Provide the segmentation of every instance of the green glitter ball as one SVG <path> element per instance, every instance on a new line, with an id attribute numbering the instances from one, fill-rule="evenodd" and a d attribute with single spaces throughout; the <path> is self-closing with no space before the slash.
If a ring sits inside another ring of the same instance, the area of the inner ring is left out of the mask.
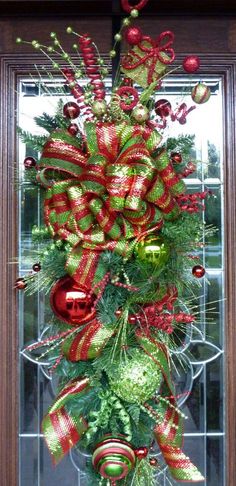
<path id="1" fill-rule="evenodd" d="M 122 24 L 123 22 L 123 25 L 127 27 L 128 26 L 130 25 L 130 21 L 129 18 L 125 17 L 127 18 L 124 18 Z"/>
<path id="2" fill-rule="evenodd" d="M 131 17 L 136 18 L 139 16 L 139 11 L 136 9 L 132 9 L 130 13 Z"/>
<path id="3" fill-rule="evenodd" d="M 103 116 L 105 114 L 107 110 L 107 106 L 105 101 L 103 100 L 96 100 L 92 105 L 92 110 L 95 115 L 99 117 L 99 116 Z"/>
<path id="4" fill-rule="evenodd" d="M 111 50 L 109 53 L 110 58 L 114 58 L 116 55 L 116 51 L 115 50 Z"/>
<path id="5" fill-rule="evenodd" d="M 116 33 L 114 37 L 115 41 L 120 42 L 122 38 L 122 35 L 119 33 L 117 33 L 117 35 Z"/>
<path id="6" fill-rule="evenodd" d="M 135 349 L 132 356 L 126 363 L 121 362 L 117 364 L 109 375 L 110 387 L 118 397 L 130 403 L 143 403 L 152 397 L 157 390 L 159 389 L 162 382 L 162 374 L 156 363 L 148 356 L 138 349 Z"/>
<path id="7" fill-rule="evenodd" d="M 167 262 L 169 258 L 170 252 L 169 246 L 167 244 L 164 239 L 159 236 L 150 235 L 144 239 L 137 243 L 134 251 L 137 259 L 144 262 L 151 263 L 158 266 L 163 267 Z"/>
<path id="8" fill-rule="evenodd" d="M 132 115 L 135 120 L 139 123 L 142 123 L 148 120 L 149 116 L 149 112 L 146 106 L 144 106 L 140 104 L 139 104 L 137 105 L 136 105 L 132 112 Z"/>

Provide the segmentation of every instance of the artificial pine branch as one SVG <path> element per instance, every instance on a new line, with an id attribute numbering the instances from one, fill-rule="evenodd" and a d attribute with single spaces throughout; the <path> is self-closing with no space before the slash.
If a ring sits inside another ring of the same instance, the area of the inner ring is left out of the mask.
<path id="1" fill-rule="evenodd" d="M 57 106 L 56 110 L 56 114 L 54 116 L 50 115 L 45 112 L 41 115 L 33 118 L 38 126 L 44 129 L 49 133 L 58 128 L 67 129 L 70 123 L 70 120 L 63 115 L 63 109 L 64 103 L 62 99 L 60 99 Z"/>
<path id="2" fill-rule="evenodd" d="M 25 144 L 29 147 L 38 152 L 38 151 L 41 152 L 47 140 L 48 136 L 46 135 L 33 135 L 29 132 L 26 131 L 19 127 L 17 129 L 17 133 L 19 134 L 20 138 L 24 144 Z"/>

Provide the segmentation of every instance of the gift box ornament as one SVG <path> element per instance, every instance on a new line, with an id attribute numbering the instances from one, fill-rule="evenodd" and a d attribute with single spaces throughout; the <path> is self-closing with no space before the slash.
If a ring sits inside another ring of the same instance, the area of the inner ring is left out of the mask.
<path id="1" fill-rule="evenodd" d="M 167 66 L 173 62 L 175 58 L 175 54 L 172 46 L 174 39 L 174 34 L 170 31 L 166 31 L 161 33 L 156 40 L 148 36 L 142 36 L 142 40 L 129 51 L 127 55 L 123 57 L 121 64 L 121 71 L 141 87 L 146 88 L 152 83 L 159 80 L 166 72 Z"/>

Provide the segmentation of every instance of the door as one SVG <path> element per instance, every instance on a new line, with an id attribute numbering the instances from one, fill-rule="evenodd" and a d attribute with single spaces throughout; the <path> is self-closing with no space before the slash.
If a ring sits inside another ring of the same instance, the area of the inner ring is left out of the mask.
<path id="1" fill-rule="evenodd" d="M 33 470 L 33 477 L 37 477 L 37 484 L 46 484 L 51 478 L 51 468 L 46 455 L 42 460 L 41 437 L 39 431 L 21 431 L 21 442 L 32 439 L 32 448 L 21 449 L 21 468 L 18 470 L 18 442 L 17 438 L 18 422 L 18 371 L 17 308 L 13 291 L 14 283 L 17 273 L 15 258 L 17 254 L 17 224 L 20 214 L 16 211 L 18 195 L 12 183 L 15 176 L 15 163 L 18 158 L 18 151 L 15 136 L 16 123 L 15 112 L 19 107 L 19 93 L 20 81 L 34 69 L 34 63 L 39 61 L 38 56 L 23 47 L 15 55 L 12 37 L 19 35 L 26 38 L 29 28 L 34 22 L 34 33 L 40 30 L 43 22 L 45 38 L 48 30 L 65 30 L 65 26 L 75 20 L 74 18 L 47 21 L 42 17 L 36 21 L 25 17 L 24 20 L 8 19 L 2 20 L 3 53 L 1 59 L 1 82 L 2 178 L 2 262 L 3 275 L 1 312 L 2 331 L 1 354 L 2 358 L 1 385 L 3 392 L 1 396 L 1 414 L 2 434 L 1 455 L 4 484 L 14 486 L 18 484 L 20 477 L 22 486 L 27 484 L 27 468 Z M 202 60 L 202 75 L 217 79 L 222 90 L 223 110 L 221 119 L 224 145 L 221 152 L 221 159 L 225 185 L 224 210 L 218 214 L 216 220 L 218 225 L 219 217 L 224 216 L 225 256 L 224 264 L 215 263 L 216 247 L 207 257 L 209 263 L 213 264 L 210 276 L 213 282 L 210 292 L 209 301 L 222 299 L 221 289 L 223 283 L 228 300 L 225 302 L 224 339 L 225 361 L 225 373 L 214 365 L 202 371 L 198 370 L 200 376 L 203 372 L 192 400 L 204 400 L 196 413 L 196 403 L 192 405 L 192 419 L 197 412 L 201 420 L 202 410 L 204 410 L 204 420 L 209 419 L 212 424 L 216 423 L 212 417 L 212 401 L 220 397 L 223 380 L 219 381 L 220 373 L 225 379 L 226 385 L 224 398 L 227 412 L 227 423 L 231 425 L 227 429 L 227 480 L 221 484 L 234 485 L 235 473 L 233 466 L 235 435 L 233 407 L 235 396 L 235 385 L 233 376 L 235 335 L 234 331 L 235 297 L 234 269 L 235 207 L 234 187 L 235 175 L 235 149 L 233 144 L 235 127 L 232 122 L 234 118 L 234 93 L 235 59 L 229 50 L 235 48 L 234 21 L 226 17 L 210 19 L 203 17 L 199 20 L 193 15 L 185 18 L 167 17 L 153 19 L 144 14 L 139 22 L 143 30 L 154 36 L 167 28 L 176 31 L 176 49 L 183 56 L 184 52 L 198 53 Z M 212 467 L 214 468 L 223 455 L 222 446 L 223 428 L 220 422 L 216 430 L 201 428 L 197 431 L 198 448 L 205 447 L 206 455 L 212 456 Z M 89 30 L 103 51 L 108 51 L 111 21 L 109 16 L 102 20 L 105 34 L 100 40 L 100 20 L 89 19 L 85 17 L 76 20 L 76 29 Z M 218 195 L 221 185 L 221 175 L 212 172 L 209 177 L 213 188 Z M 212 483 L 218 479 L 223 482 L 223 468 L 220 473 L 216 471 L 209 471 Z M 37 410 L 37 404 L 27 410 L 32 405 L 29 400 L 24 411 L 29 414 Z M 207 373 L 212 388 L 206 393 L 206 377 Z M 112 24 L 117 28 L 119 21 L 118 9 Z M 78 473 L 72 466 L 70 481 Z M 214 147 L 210 147 L 210 157 L 214 159 Z M 9 469 L 9 450 L 11 451 L 12 467 Z M 56 482 L 61 479 L 59 470 L 54 478 Z M 193 432 L 190 427 L 185 443 Z M 31 459 L 25 451 L 31 450 L 32 454 Z M 221 281 L 225 269 L 224 283 Z M 32 392 L 28 388 L 27 397 Z M 10 38 L 12 42 L 5 43 Z M 6 52 L 12 49 L 12 54 Z M 213 215 L 207 215 L 208 220 Z M 39 306 L 39 300 L 34 305 Z M 19 311 L 21 319 L 21 306 Z"/>

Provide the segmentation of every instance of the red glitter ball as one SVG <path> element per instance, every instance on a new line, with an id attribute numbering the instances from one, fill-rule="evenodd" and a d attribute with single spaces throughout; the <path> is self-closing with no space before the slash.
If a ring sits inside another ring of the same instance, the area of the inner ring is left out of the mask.
<path id="1" fill-rule="evenodd" d="M 191 170 L 192 172 L 196 171 L 197 165 L 196 167 L 196 163 L 195 165 L 194 163 L 190 161 L 191 162 L 188 162 L 187 166 L 188 170 Z"/>
<path id="2" fill-rule="evenodd" d="M 80 113 L 80 109 L 77 103 L 73 102 L 69 102 L 65 104 L 63 108 L 63 113 L 66 118 L 74 119 L 78 117 Z"/>
<path id="3" fill-rule="evenodd" d="M 171 158 L 172 162 L 177 163 L 178 163 L 178 164 L 182 162 L 182 157 L 180 153 L 176 152 L 172 152 L 171 154 Z"/>
<path id="4" fill-rule="evenodd" d="M 25 158 L 23 163 L 24 163 L 25 170 L 26 169 L 30 169 L 36 166 L 36 160 L 32 157 L 29 156 Z"/>
<path id="5" fill-rule="evenodd" d="M 198 56 L 192 55 L 186 57 L 183 62 L 183 66 L 184 70 L 188 73 L 193 73 L 195 72 L 199 69 L 200 65 L 200 60 Z"/>
<path id="6" fill-rule="evenodd" d="M 41 270 L 41 266 L 40 263 L 35 263 L 32 267 L 33 271 L 35 272 L 39 272 Z"/>
<path id="7" fill-rule="evenodd" d="M 129 45 L 136 45 L 140 43 L 142 39 L 142 33 L 140 28 L 136 27 L 131 27 L 127 29 L 125 33 L 125 39 Z"/>
<path id="8" fill-rule="evenodd" d="M 115 311 L 115 314 L 118 319 L 122 314 L 122 310 L 119 309 Z"/>
<path id="9" fill-rule="evenodd" d="M 71 123 L 73 124 L 70 124 L 68 128 L 68 132 L 73 136 L 76 136 L 79 131 L 79 128 L 77 124 L 75 123 Z"/>
<path id="10" fill-rule="evenodd" d="M 205 269 L 204 267 L 200 265 L 197 265 L 192 268 L 192 273 L 194 276 L 194 277 L 198 278 L 202 278 L 205 274 Z"/>
<path id="11" fill-rule="evenodd" d="M 158 464 L 158 460 L 156 458 L 152 457 L 153 458 L 150 458 L 149 462 L 151 466 L 157 466 Z"/>
<path id="12" fill-rule="evenodd" d="M 170 103 L 168 100 L 164 99 L 159 99 L 155 104 L 155 110 L 156 114 L 162 118 L 165 117 L 169 116 L 172 108 Z"/>
<path id="13" fill-rule="evenodd" d="M 131 324 L 135 324 L 136 322 L 136 316 L 134 315 L 132 315 L 128 317 L 128 322 Z"/>
<path id="14" fill-rule="evenodd" d="M 18 290 L 24 290 L 26 288 L 27 284 L 23 278 L 21 277 L 17 279 L 15 283 L 15 288 Z"/>
<path id="15" fill-rule="evenodd" d="M 134 450 L 135 456 L 140 460 L 146 458 L 146 457 L 148 453 L 148 448 L 146 447 L 141 447 L 139 448 Z"/>

